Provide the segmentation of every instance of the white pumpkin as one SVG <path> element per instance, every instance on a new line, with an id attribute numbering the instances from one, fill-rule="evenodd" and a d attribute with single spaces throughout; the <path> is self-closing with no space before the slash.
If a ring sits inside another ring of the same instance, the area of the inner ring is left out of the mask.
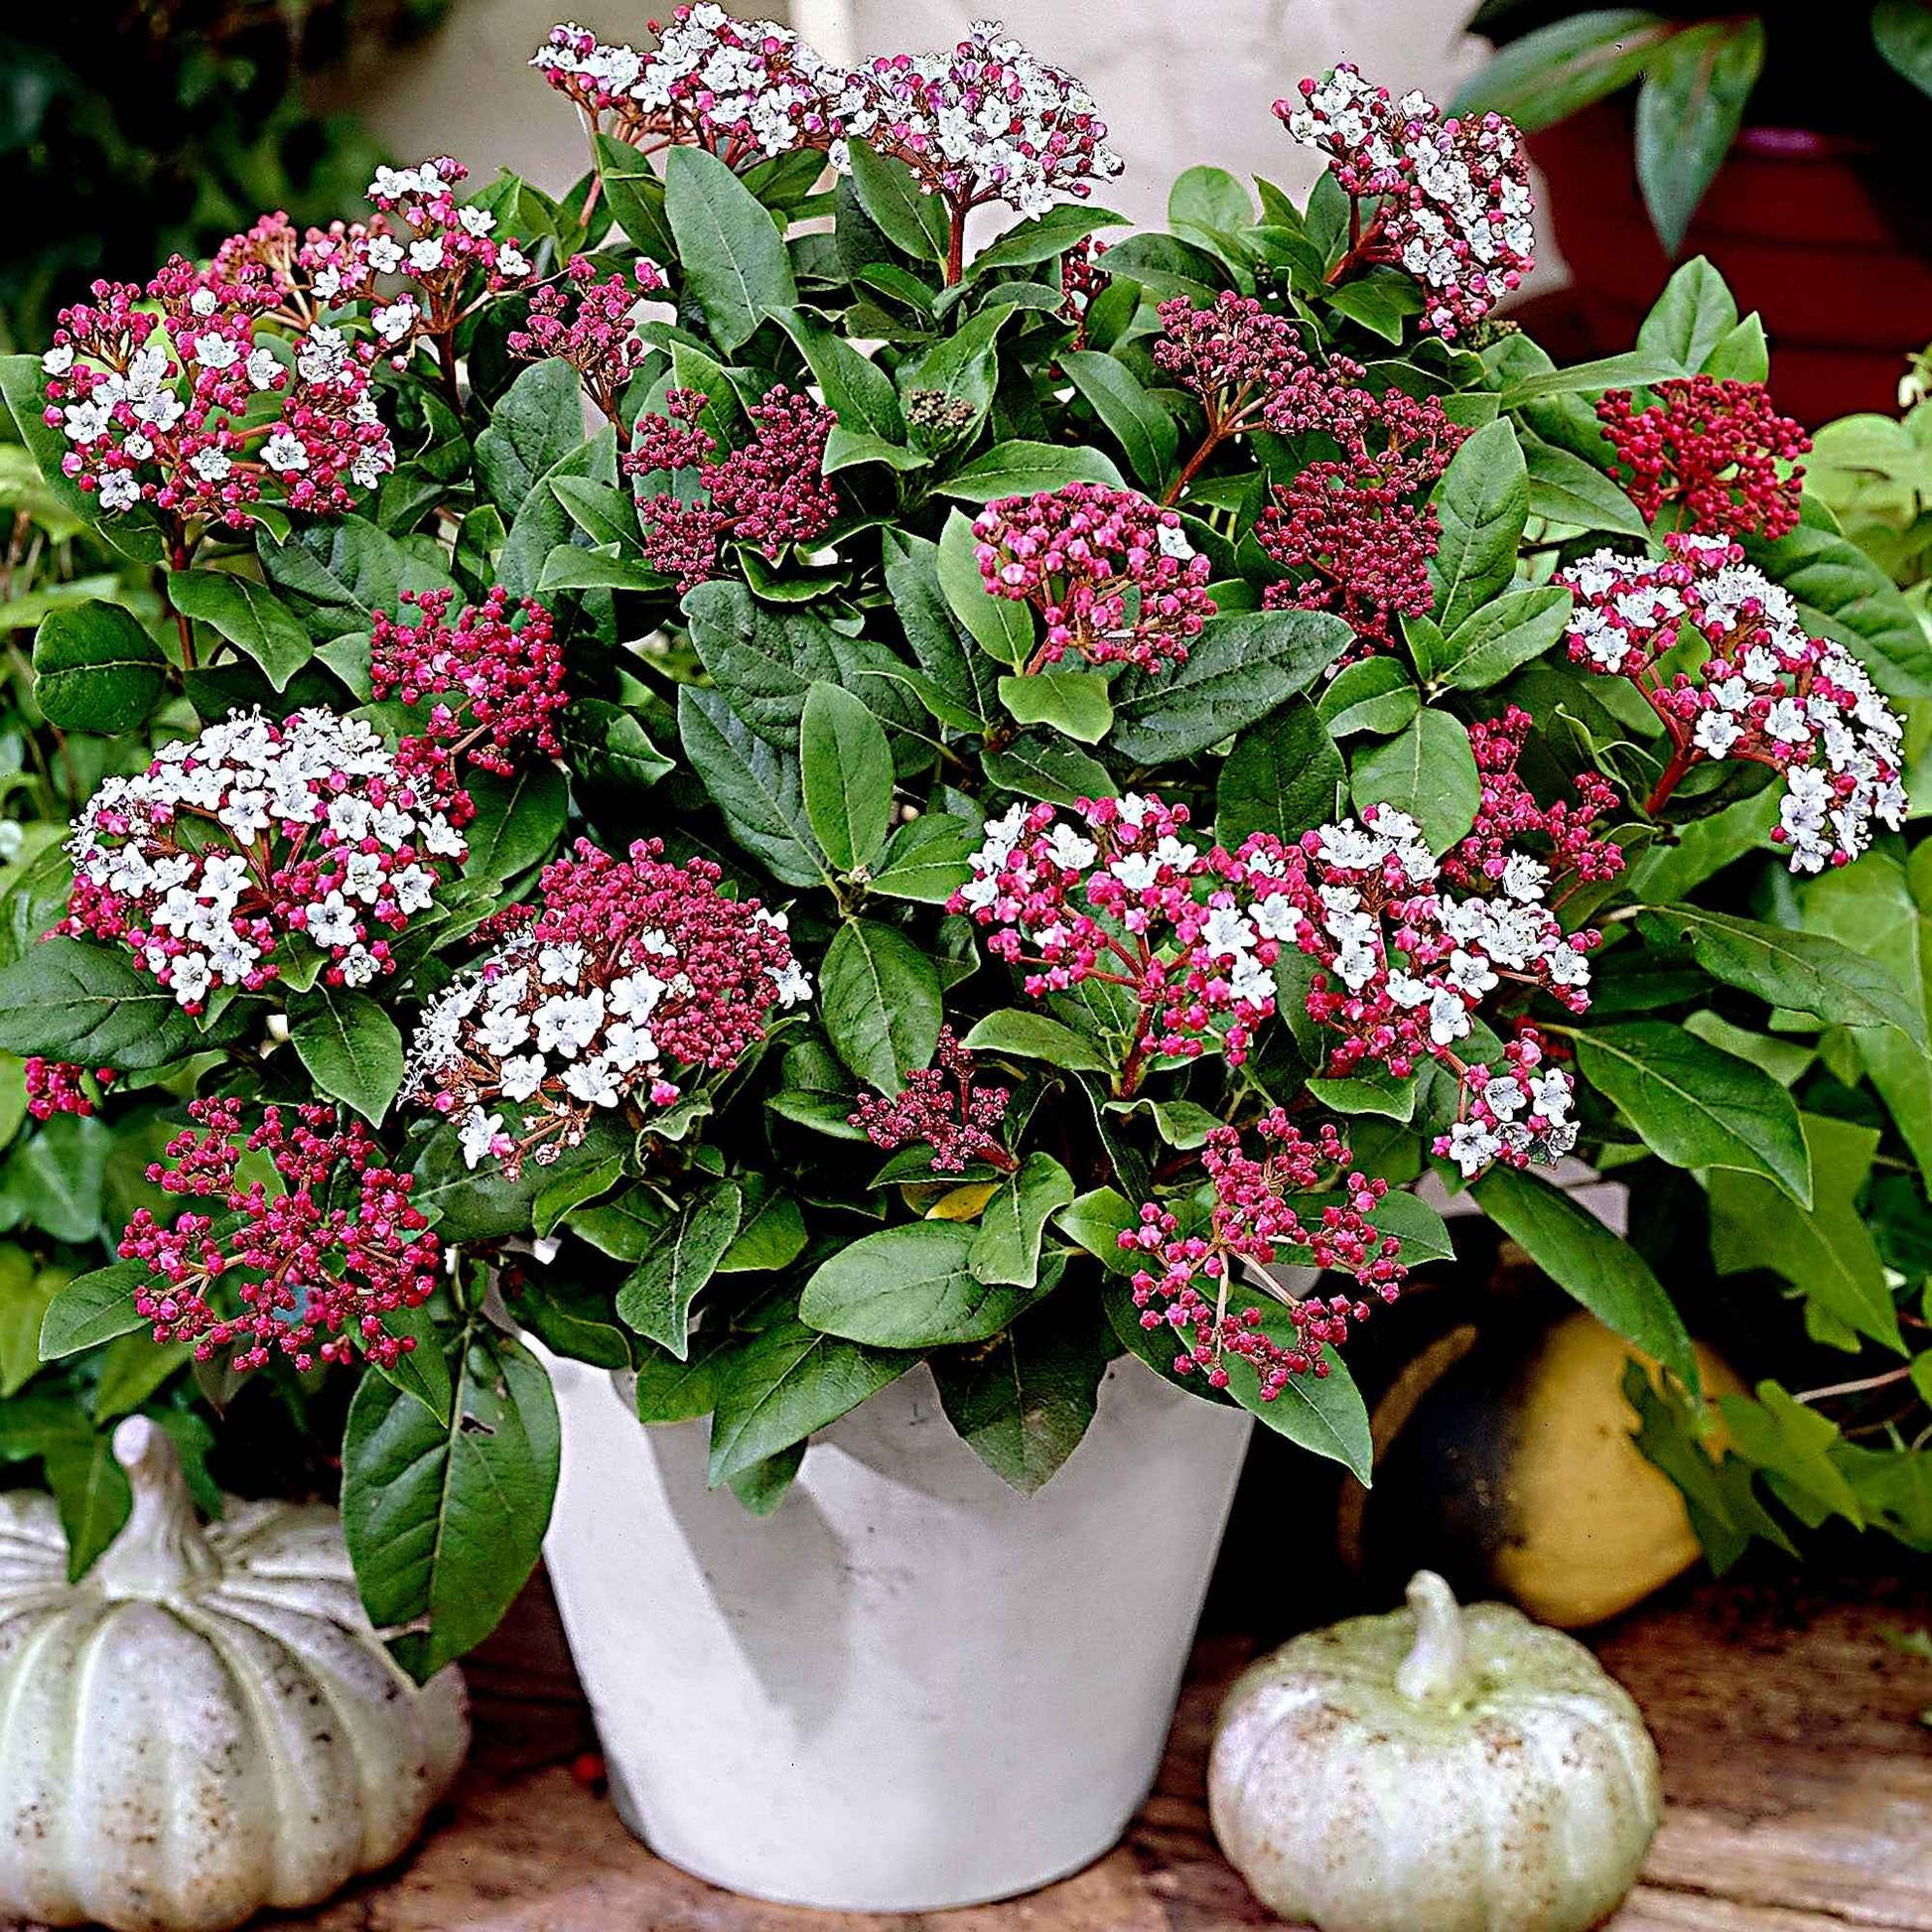
<path id="1" fill-rule="evenodd" d="M 1658 1756 L 1635 1704 L 1580 1643 L 1496 1602 L 1460 1609 L 1443 1579 L 1424 1571 L 1408 1587 L 1409 1609 L 1346 1621 L 1297 1638 L 1251 1668 L 1233 1685 L 1222 1711 L 1208 1771 L 1211 1821 L 1225 1854 L 1264 1904 L 1285 1918 L 1332 1932 L 1588 1932 L 1608 1919 L 1633 1884 L 1662 1813 Z"/>
<path id="2" fill-rule="evenodd" d="M 133 1512 L 121 1533 L 77 1587 L 66 1582 L 67 1545 L 50 1498 L 19 1492 L 0 1493 L 0 1910 L 61 1926 L 97 1920 L 119 1932 L 222 1932 L 265 1906 L 304 1907 L 402 1853 L 455 1775 L 469 1742 L 464 1690 L 454 1668 L 418 1690 L 385 1652 L 360 1606 L 336 1511 L 233 1501 L 223 1522 L 200 1526 L 170 1438 L 146 1417 L 121 1423 L 112 1445 L 133 1485 Z"/>

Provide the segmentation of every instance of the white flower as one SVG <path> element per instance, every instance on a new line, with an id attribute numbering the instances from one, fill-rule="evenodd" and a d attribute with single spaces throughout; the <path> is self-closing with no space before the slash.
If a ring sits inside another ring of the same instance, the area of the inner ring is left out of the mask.
<path id="1" fill-rule="evenodd" d="M 513 243 L 506 242 L 497 249 L 495 265 L 497 271 L 504 279 L 519 279 L 530 274 L 530 262 Z"/>
<path id="2" fill-rule="evenodd" d="M 461 1125 L 460 1135 L 461 1147 L 467 1168 L 474 1170 L 484 1157 L 494 1152 L 503 1128 L 503 1117 L 499 1114 L 485 1114 L 480 1107 L 472 1109 Z"/>
<path id="3" fill-rule="evenodd" d="M 286 427 L 277 427 L 268 438 L 262 447 L 262 458 L 265 464 L 279 475 L 287 475 L 301 472 L 309 468 L 309 455 L 301 439 Z"/>
<path id="4" fill-rule="evenodd" d="M 531 1054 L 504 1061 L 501 1066 L 499 1085 L 505 1099 L 517 1103 L 525 1101 L 539 1089 L 548 1071 L 544 1058 Z"/>

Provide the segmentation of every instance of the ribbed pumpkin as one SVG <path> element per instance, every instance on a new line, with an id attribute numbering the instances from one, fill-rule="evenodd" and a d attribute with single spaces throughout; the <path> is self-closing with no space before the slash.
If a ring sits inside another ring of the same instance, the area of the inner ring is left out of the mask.
<path id="1" fill-rule="evenodd" d="M 469 1742 L 464 1690 L 454 1669 L 419 1690 L 387 1655 L 361 1610 L 336 1513 L 324 1507 L 232 1502 L 223 1523 L 200 1526 L 170 1438 L 146 1417 L 122 1422 L 112 1446 L 133 1486 L 133 1512 L 119 1536 L 77 1587 L 66 1582 L 67 1543 L 48 1497 L 0 1493 L 0 1910 L 62 1926 L 96 1920 L 120 1932 L 222 1932 L 265 1906 L 304 1907 L 399 1855 L 454 1776 Z"/>
<path id="2" fill-rule="evenodd" d="M 1209 1765 L 1210 1817 L 1224 1852 L 1263 1903 L 1286 1919 L 1331 1932 L 1587 1932 L 1608 1920 L 1634 1881 L 1662 1812 L 1657 1755 L 1634 1703 L 1576 1641 L 1495 1602 L 1460 1609 L 1443 1579 L 1424 1571 L 1409 1586 L 1409 1610 L 1347 1621 L 1295 1639 L 1237 1679 L 1224 1706 Z"/>

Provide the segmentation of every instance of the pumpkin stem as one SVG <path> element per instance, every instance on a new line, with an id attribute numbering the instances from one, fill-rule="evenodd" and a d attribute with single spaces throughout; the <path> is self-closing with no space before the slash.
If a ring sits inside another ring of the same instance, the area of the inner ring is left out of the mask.
<path id="1" fill-rule="evenodd" d="M 95 1567 L 95 1581 L 111 1595 L 165 1597 L 194 1580 L 214 1574 L 219 1565 L 200 1526 L 172 1438 L 157 1423 L 141 1415 L 123 1420 L 113 1435 L 112 1451 L 128 1476 L 134 1496 L 130 1518 Z"/>
<path id="2" fill-rule="evenodd" d="M 1466 1700 L 1473 1687 L 1461 1612 L 1454 1595 L 1442 1576 L 1423 1570 L 1414 1576 L 1405 1594 L 1418 1623 L 1415 1643 L 1398 1670 L 1395 1682 L 1398 1693 L 1411 1701 L 1449 1706 Z"/>

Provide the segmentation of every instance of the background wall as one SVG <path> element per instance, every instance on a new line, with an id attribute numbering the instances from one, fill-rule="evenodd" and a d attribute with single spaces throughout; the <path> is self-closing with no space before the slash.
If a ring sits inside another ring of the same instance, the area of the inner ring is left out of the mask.
<path id="1" fill-rule="evenodd" d="M 1264 173 L 1300 196 L 1319 170 L 1316 156 L 1292 145 L 1269 111 L 1298 78 L 1347 57 L 1392 88 L 1420 86 L 1442 97 L 1480 60 L 1481 48 L 1458 31 L 1474 0 L 1009 0 L 1003 15 L 1010 30 L 1083 79 L 1102 106 L 1128 170 L 1107 198 L 1124 212 L 1146 220 L 1160 216 L 1170 177 L 1190 161 L 1214 162 L 1241 174 Z M 583 149 L 573 117 L 524 64 L 567 0 L 457 0 L 447 25 L 426 47 L 357 65 L 331 88 L 335 101 L 351 100 L 375 133 L 406 156 L 449 150 L 467 162 L 480 181 L 507 165 L 552 188 L 580 172 Z M 946 46 L 978 15 L 1001 11 L 989 0 L 778 0 L 763 11 L 785 15 L 829 58 L 848 61 L 872 52 Z M 579 0 L 586 26 L 611 39 L 645 38 L 642 0 Z M 741 0 L 734 13 L 760 10 Z"/>

